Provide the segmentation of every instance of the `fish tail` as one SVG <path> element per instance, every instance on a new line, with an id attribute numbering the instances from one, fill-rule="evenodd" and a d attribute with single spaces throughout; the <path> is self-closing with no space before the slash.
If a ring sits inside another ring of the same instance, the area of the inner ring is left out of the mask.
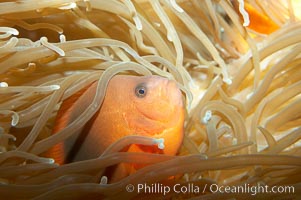
<path id="1" fill-rule="evenodd" d="M 90 85 L 77 92 L 65 100 L 63 101 L 57 114 L 56 118 L 52 132 L 52 134 L 55 134 L 67 127 L 69 123 L 73 120 L 72 118 L 72 114 L 76 108 L 76 103 L 79 98 L 80 98 Z M 52 158 L 56 161 L 55 162 L 61 165 L 65 163 L 67 155 L 66 147 L 65 142 L 62 142 L 57 144 L 43 154 L 43 156 Z"/>

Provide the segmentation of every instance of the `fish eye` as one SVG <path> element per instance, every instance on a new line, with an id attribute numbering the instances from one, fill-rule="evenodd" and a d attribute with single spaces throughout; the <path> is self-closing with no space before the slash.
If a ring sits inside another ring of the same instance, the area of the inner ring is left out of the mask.
<path id="1" fill-rule="evenodd" d="M 144 84 L 142 84 L 138 85 L 135 89 L 135 93 L 137 97 L 141 98 L 145 97 L 147 93 L 147 89 Z"/>

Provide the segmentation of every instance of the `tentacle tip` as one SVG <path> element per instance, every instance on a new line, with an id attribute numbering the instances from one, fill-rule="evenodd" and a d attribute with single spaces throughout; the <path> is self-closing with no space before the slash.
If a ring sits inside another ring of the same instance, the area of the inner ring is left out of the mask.
<path id="1" fill-rule="evenodd" d="M 4 82 L 0 82 L 0 87 L 8 87 L 8 83 Z"/>
<path id="2" fill-rule="evenodd" d="M 52 90 L 59 90 L 60 89 L 60 85 L 52 85 L 50 86 Z"/>
<path id="3" fill-rule="evenodd" d="M 47 158 L 47 163 L 51 164 L 55 164 L 55 160 L 52 158 Z"/>
<path id="4" fill-rule="evenodd" d="M 213 111 L 209 110 L 207 111 L 206 111 L 205 115 L 202 119 L 202 123 L 205 124 L 207 124 L 210 120 L 212 116 L 212 112 Z"/>
<path id="5" fill-rule="evenodd" d="M 165 147 L 164 142 L 164 138 L 160 138 L 158 139 L 154 139 L 154 143 L 157 144 L 159 149 L 164 149 Z"/>
<path id="6" fill-rule="evenodd" d="M 232 84 L 232 80 L 229 78 L 224 78 L 223 80 L 227 85 L 231 85 Z"/>
<path id="7" fill-rule="evenodd" d="M 101 185 L 106 185 L 108 182 L 108 177 L 106 176 L 102 176 L 100 182 Z"/>

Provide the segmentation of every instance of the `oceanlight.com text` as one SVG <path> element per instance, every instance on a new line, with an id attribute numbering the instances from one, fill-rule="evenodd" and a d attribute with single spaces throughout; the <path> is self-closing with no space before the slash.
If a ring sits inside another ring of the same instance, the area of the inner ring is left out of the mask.
<path id="1" fill-rule="evenodd" d="M 209 191 L 213 193 L 224 193 L 243 194 L 248 194 L 255 195 L 260 193 L 263 194 L 292 194 L 295 192 L 295 188 L 292 186 L 278 186 L 258 185 L 251 185 L 247 184 L 236 186 L 228 186 L 213 184 L 212 183 L 209 187 Z"/>
<path id="2" fill-rule="evenodd" d="M 295 190 L 294 186 L 279 186 L 257 185 L 251 185 L 247 184 L 236 186 L 232 186 L 213 184 L 206 184 L 202 186 L 196 185 L 192 183 L 186 184 L 176 184 L 172 186 L 168 185 L 165 185 L 161 183 L 157 183 L 149 184 L 145 183 L 143 184 L 139 184 L 135 185 L 129 184 L 125 187 L 127 192 L 136 192 L 139 194 L 143 193 L 144 194 L 160 194 L 165 195 L 170 193 L 187 194 L 194 194 L 215 193 L 221 193 L 221 194 L 225 193 L 231 194 L 229 193 L 236 194 L 248 194 L 252 195 L 261 194 L 294 194 Z"/>

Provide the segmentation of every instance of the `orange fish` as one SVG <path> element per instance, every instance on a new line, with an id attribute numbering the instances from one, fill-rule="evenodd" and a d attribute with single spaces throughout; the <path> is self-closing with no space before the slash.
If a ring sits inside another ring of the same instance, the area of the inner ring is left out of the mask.
<path id="1" fill-rule="evenodd" d="M 279 29 L 279 26 L 271 19 L 266 15 L 263 13 L 261 13 L 252 6 L 249 3 L 245 2 L 244 7 L 248 14 L 249 15 L 250 23 L 248 27 L 249 28 L 257 32 L 264 34 L 269 34 Z M 238 1 L 235 0 L 234 2 L 233 0 L 231 1 L 235 9 L 236 9 L 238 13 L 239 7 Z M 240 16 L 242 20 L 242 16 L 240 14 Z"/>
<path id="2" fill-rule="evenodd" d="M 150 152 L 171 155 L 176 154 L 182 142 L 183 136 L 184 110 L 181 92 L 175 82 L 158 76 L 141 76 L 115 75 L 109 82 L 104 100 L 100 109 L 86 125 L 81 132 L 70 137 L 66 141 L 55 146 L 46 155 L 54 158 L 57 163 L 62 164 L 77 161 L 90 159 L 99 157 L 108 146 L 124 136 L 135 135 L 149 136 L 155 138 L 164 138 L 165 149 L 161 150 L 156 146 L 151 147 L 147 147 L 140 145 L 132 145 L 125 151 L 138 152 Z M 55 133 L 63 129 L 76 118 L 92 103 L 97 87 L 97 81 L 92 84 L 70 97 L 63 102 L 58 113 L 53 131 Z"/>

